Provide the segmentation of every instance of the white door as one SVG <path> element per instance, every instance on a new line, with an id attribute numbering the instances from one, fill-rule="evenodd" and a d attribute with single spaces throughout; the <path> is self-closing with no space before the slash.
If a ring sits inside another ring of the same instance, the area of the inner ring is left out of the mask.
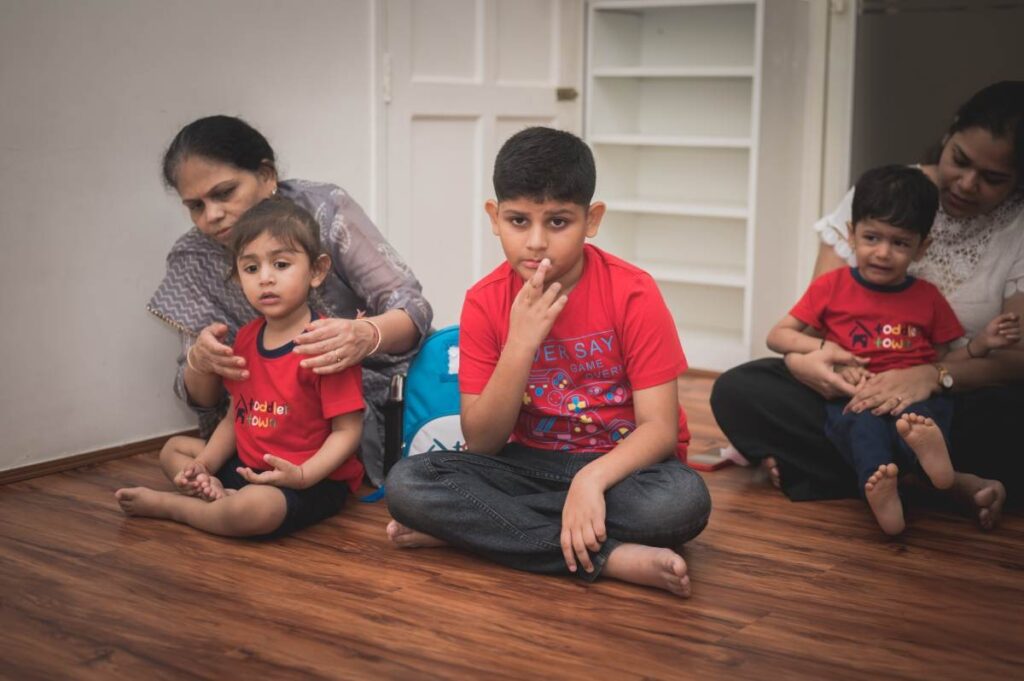
<path id="1" fill-rule="evenodd" d="M 582 119 L 580 97 L 557 97 L 558 88 L 581 89 L 583 7 L 581 0 L 386 0 L 382 8 L 383 41 L 379 55 L 382 107 L 386 127 L 383 133 L 381 223 L 394 247 L 404 256 L 424 286 L 424 293 L 433 306 L 435 328 L 458 322 L 465 289 L 501 262 L 501 252 L 483 210 L 483 202 L 494 195 L 490 177 L 495 153 L 509 136 L 529 125 L 548 125 L 580 133 Z"/>

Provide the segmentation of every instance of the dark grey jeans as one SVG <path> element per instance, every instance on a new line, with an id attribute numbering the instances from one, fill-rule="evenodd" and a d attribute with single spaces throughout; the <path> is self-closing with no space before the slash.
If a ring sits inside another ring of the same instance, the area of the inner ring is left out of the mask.
<path id="1" fill-rule="evenodd" d="M 568 454 L 509 444 L 496 456 L 443 451 L 409 457 L 396 464 L 385 481 L 390 514 L 400 523 L 510 567 L 538 573 L 568 574 L 560 544 L 562 510 L 572 478 L 600 454 Z M 674 458 L 635 472 L 605 493 L 607 541 L 591 556 L 595 569 L 591 574 L 579 569 L 576 574 L 590 582 L 600 574 L 610 553 L 622 542 L 674 548 L 698 535 L 707 524 L 711 508 L 710 494 L 700 476 Z"/>

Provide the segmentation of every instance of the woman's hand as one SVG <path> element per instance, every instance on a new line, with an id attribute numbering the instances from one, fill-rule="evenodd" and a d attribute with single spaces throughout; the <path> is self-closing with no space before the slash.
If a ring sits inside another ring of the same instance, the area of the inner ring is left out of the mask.
<path id="1" fill-rule="evenodd" d="M 866 365 L 868 360 L 857 356 L 828 341 L 823 348 L 809 353 L 788 353 L 784 359 L 787 367 L 794 377 L 826 399 L 832 399 L 844 396 L 852 396 L 856 390 L 856 386 L 848 382 L 835 370 L 838 365 Z"/>
<path id="2" fill-rule="evenodd" d="M 606 508 L 603 489 L 581 471 L 572 481 L 563 507 L 560 543 L 568 569 L 572 572 L 577 572 L 577 560 L 586 572 L 592 572 L 594 568 L 588 552 L 598 552 L 607 538 L 605 523 Z"/>
<path id="3" fill-rule="evenodd" d="M 286 460 L 268 453 L 263 458 L 266 463 L 272 466 L 272 470 L 257 473 L 248 467 L 238 467 L 237 471 L 247 482 L 255 484 L 263 484 L 294 489 L 303 489 L 307 486 L 302 468 Z"/>
<path id="4" fill-rule="evenodd" d="M 310 356 L 301 362 L 301 366 L 312 369 L 316 374 L 329 374 L 338 372 L 362 362 L 373 350 L 377 344 L 376 328 L 371 323 L 348 319 L 328 318 L 314 320 L 306 327 L 306 331 L 295 339 L 296 346 L 294 352 Z"/>
<path id="5" fill-rule="evenodd" d="M 843 411 L 858 413 L 868 409 L 875 415 L 890 414 L 897 417 L 910 405 L 930 397 L 937 384 L 937 369 L 932 365 L 928 364 L 902 369 L 895 369 L 874 375 L 858 388 Z"/>
<path id="6" fill-rule="evenodd" d="M 190 348 L 186 359 L 190 367 L 195 371 L 206 374 L 215 374 L 230 380 L 241 381 L 248 378 L 249 373 L 245 368 L 245 359 L 234 355 L 232 348 L 224 343 L 229 330 L 226 324 L 220 323 L 213 323 L 202 330 L 194 344 Z"/>

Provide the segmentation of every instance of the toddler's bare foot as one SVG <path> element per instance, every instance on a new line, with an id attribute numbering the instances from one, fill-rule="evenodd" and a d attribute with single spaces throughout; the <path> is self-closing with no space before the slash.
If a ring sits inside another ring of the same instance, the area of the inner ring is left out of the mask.
<path id="1" fill-rule="evenodd" d="M 400 548 L 417 548 L 446 546 L 447 542 L 421 532 L 416 531 L 403 525 L 397 521 L 393 520 L 388 523 L 386 528 L 386 532 L 390 541 Z"/>
<path id="2" fill-rule="evenodd" d="M 621 544 L 611 552 L 603 571 L 603 575 L 631 583 L 660 588 L 687 599 L 691 594 L 691 586 L 686 563 L 682 556 L 670 549 L 636 544 Z"/>
<path id="3" fill-rule="evenodd" d="M 201 473 L 196 477 L 197 489 L 197 496 L 207 501 L 214 501 L 222 498 L 237 490 L 225 490 L 221 481 L 216 476 L 205 473 Z"/>
<path id="4" fill-rule="evenodd" d="M 168 496 L 174 496 L 174 493 L 160 492 L 144 487 L 136 487 L 134 488 L 123 488 L 116 491 L 115 496 L 123 512 L 127 515 L 132 515 L 162 518 L 170 517 L 164 499 Z"/>
<path id="5" fill-rule="evenodd" d="M 990 530 L 997 526 L 1001 518 L 1002 509 L 1006 499 L 1006 493 L 1004 485 L 999 481 L 985 479 L 973 474 L 961 473 L 956 473 L 954 483 L 951 491 L 954 497 L 966 507 L 977 514 L 977 520 L 982 529 Z"/>
<path id="6" fill-rule="evenodd" d="M 870 477 L 865 485 L 865 494 L 870 508 L 883 532 L 890 535 L 898 535 L 904 531 L 905 525 L 902 505 L 898 492 L 897 478 L 898 474 L 898 467 L 892 463 L 881 465 L 877 471 Z"/>
<path id="7" fill-rule="evenodd" d="M 761 462 L 760 467 L 767 472 L 770 481 L 773 487 L 777 489 L 781 489 L 781 478 L 777 462 L 774 457 L 766 457 Z"/>
<path id="8" fill-rule="evenodd" d="M 899 434 L 915 453 L 925 473 L 937 489 L 948 489 L 954 484 L 954 473 L 945 440 L 941 431 L 932 419 L 917 414 L 905 413 L 896 422 L 896 427 Z"/>

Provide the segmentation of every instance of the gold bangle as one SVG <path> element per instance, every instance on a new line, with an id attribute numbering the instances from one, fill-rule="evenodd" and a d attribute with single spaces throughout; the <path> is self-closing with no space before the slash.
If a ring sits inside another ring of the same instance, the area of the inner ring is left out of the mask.
<path id="1" fill-rule="evenodd" d="M 191 351 L 194 349 L 195 345 L 191 345 L 186 353 L 186 362 L 187 366 L 197 373 L 205 375 L 207 372 L 202 371 L 197 368 L 193 363 L 191 359 Z"/>
<path id="2" fill-rule="evenodd" d="M 374 330 L 376 338 L 375 344 L 367 355 L 368 356 L 372 355 L 378 351 L 382 342 L 382 333 L 378 324 L 366 317 L 357 317 L 354 321 L 361 321 L 370 325 Z"/>

